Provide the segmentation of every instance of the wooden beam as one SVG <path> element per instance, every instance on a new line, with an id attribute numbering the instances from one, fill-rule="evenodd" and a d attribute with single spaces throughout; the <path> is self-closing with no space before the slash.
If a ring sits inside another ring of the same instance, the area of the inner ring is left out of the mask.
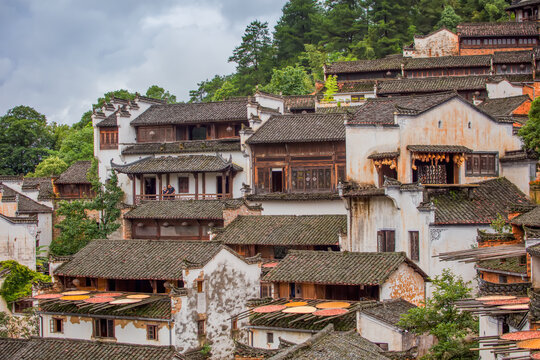
<path id="1" fill-rule="evenodd" d="M 136 185 L 137 175 L 134 175 L 132 181 L 132 190 L 133 196 L 132 194 L 133 200 L 133 205 L 137 204 L 136 203 Z"/>
<path id="2" fill-rule="evenodd" d="M 224 198 L 227 192 L 226 189 L 226 174 L 224 171 L 222 174 L 222 180 L 221 178 L 222 184 L 222 198 Z"/>
<path id="3" fill-rule="evenodd" d="M 159 200 L 163 200 L 163 196 L 162 192 L 163 186 L 163 178 L 162 174 L 157 174 L 158 178 L 158 184 L 159 182 L 158 191 L 158 198 Z"/>
<path id="4" fill-rule="evenodd" d="M 198 178 L 198 173 L 193 173 L 193 174 L 195 181 L 195 199 L 198 200 L 199 189 Z"/>
<path id="5" fill-rule="evenodd" d="M 206 194 L 206 173 L 203 172 L 202 175 L 202 193 L 205 194 Z M 205 195 L 203 195 L 203 198 L 205 198 Z"/>

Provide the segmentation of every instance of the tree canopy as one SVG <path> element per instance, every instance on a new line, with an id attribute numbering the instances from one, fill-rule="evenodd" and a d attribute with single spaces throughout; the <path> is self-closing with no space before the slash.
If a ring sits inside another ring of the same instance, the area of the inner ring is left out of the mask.
<path id="1" fill-rule="evenodd" d="M 529 119 L 523 127 L 519 130 L 518 135 L 522 138 L 526 148 L 531 151 L 533 151 L 540 156 L 540 98 L 537 98 L 532 102 L 530 110 L 528 115 Z"/>
<path id="2" fill-rule="evenodd" d="M 283 69 L 274 69 L 270 83 L 260 89 L 264 91 L 276 94 L 289 95 L 304 95 L 313 92 L 314 86 L 309 76 L 302 66 L 288 66 Z"/>

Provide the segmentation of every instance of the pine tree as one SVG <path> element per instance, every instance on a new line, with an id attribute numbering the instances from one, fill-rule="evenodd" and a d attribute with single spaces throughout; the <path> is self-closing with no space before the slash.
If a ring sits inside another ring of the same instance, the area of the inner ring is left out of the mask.
<path id="1" fill-rule="evenodd" d="M 328 51 L 349 51 L 351 46 L 362 40 L 367 33 L 368 29 L 367 10 L 366 1 L 360 0 L 327 0 L 325 4 L 326 8 L 324 19 L 322 23 L 322 42 L 325 44 Z"/>
<path id="2" fill-rule="evenodd" d="M 438 29 L 445 27 L 450 30 L 455 31 L 457 26 L 462 20 L 460 16 L 456 14 L 456 13 L 453 7 L 448 5 L 445 8 L 441 14 L 441 17 L 439 21 L 436 26 L 437 30 Z"/>

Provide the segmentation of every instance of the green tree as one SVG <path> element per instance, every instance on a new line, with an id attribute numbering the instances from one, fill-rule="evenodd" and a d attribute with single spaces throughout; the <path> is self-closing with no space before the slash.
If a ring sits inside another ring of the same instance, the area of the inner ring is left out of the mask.
<path id="1" fill-rule="evenodd" d="M 4 282 L 0 288 L 0 294 L 7 303 L 11 303 L 21 298 L 31 296 L 32 292 L 32 285 L 39 282 L 47 283 L 51 282 L 51 277 L 32 270 L 25 266 L 20 264 L 13 260 L 8 260 L 0 262 L 0 270 L 9 270 L 9 274 L 4 278 Z"/>
<path id="2" fill-rule="evenodd" d="M 26 175 L 26 176 L 31 177 L 45 177 L 58 176 L 63 172 L 69 167 L 67 163 L 58 156 L 50 156 L 42 161 L 36 166 L 35 171 Z"/>
<path id="3" fill-rule="evenodd" d="M 326 90 L 324 93 L 324 100 L 327 101 L 333 101 L 334 99 L 333 95 L 337 93 L 338 89 L 337 80 L 337 76 L 328 75 L 327 79 L 325 84 Z"/>
<path id="4" fill-rule="evenodd" d="M 451 31 L 455 31 L 458 24 L 462 22 L 462 20 L 460 16 L 456 14 L 455 10 L 452 6 L 448 5 L 444 9 L 441 14 L 441 17 L 439 21 L 436 26 L 437 29 L 445 27 Z"/>
<path id="5" fill-rule="evenodd" d="M 220 88 L 215 91 L 213 97 L 212 95 L 211 101 L 222 101 L 227 99 L 231 97 L 237 96 L 239 93 L 239 89 L 237 85 L 237 78 L 238 77 L 234 76 L 224 82 Z"/>
<path id="6" fill-rule="evenodd" d="M 403 315 L 399 323 L 401 327 L 419 335 L 428 333 L 438 338 L 438 343 L 431 348 L 429 354 L 423 358 L 428 359 L 476 359 L 478 355 L 469 350 L 476 344 L 468 340 L 470 334 L 478 332 L 478 320 L 469 313 L 459 310 L 455 305 L 456 301 L 471 296 L 470 282 L 466 282 L 460 277 L 445 269 L 441 275 L 431 281 L 434 288 L 432 297 L 426 302 L 424 307 L 420 307 L 409 310 L 407 314 Z"/>
<path id="7" fill-rule="evenodd" d="M 367 34 L 368 29 L 367 6 L 366 1 L 360 0 L 326 0 L 325 3 L 326 10 L 322 22 L 322 41 L 328 51 L 349 51 L 351 46 L 362 40 Z"/>
<path id="8" fill-rule="evenodd" d="M 312 77 L 313 81 L 324 81 L 324 73 L 323 68 L 324 64 L 328 62 L 328 55 L 323 49 L 316 46 L 312 44 L 305 44 L 305 51 L 299 55 L 299 59 L 302 64 L 306 66 L 303 66 L 308 69 Z"/>
<path id="9" fill-rule="evenodd" d="M 540 98 L 536 98 L 532 103 L 528 116 L 528 120 L 524 126 L 519 130 L 518 134 L 522 139 L 524 143 L 526 149 L 536 152 L 540 157 Z"/>
<path id="10" fill-rule="evenodd" d="M 103 97 L 99 97 L 96 103 L 92 105 L 92 108 L 100 108 L 107 103 L 111 101 L 113 97 L 126 100 L 132 100 L 135 98 L 136 94 L 129 91 L 125 89 L 121 89 L 112 91 L 105 93 Z M 92 110 L 89 110 L 82 115 L 81 120 L 73 125 L 73 129 L 81 129 L 85 127 L 90 124 L 91 127 L 91 122 Z"/>
<path id="11" fill-rule="evenodd" d="M 36 166 L 41 160 L 49 155 L 54 146 L 54 137 L 50 127 L 47 124 L 46 117 L 29 106 L 18 106 L 9 110 L 6 115 L 0 117 L 0 174 L 5 175 L 10 175 L 25 174 L 34 170 Z"/>
<path id="12" fill-rule="evenodd" d="M 146 96 L 151 98 L 163 100 L 166 100 L 168 104 L 172 104 L 177 102 L 177 100 L 176 96 L 169 93 L 169 91 L 165 91 L 165 89 L 157 85 L 153 85 L 148 88 L 146 92 Z"/>
<path id="13" fill-rule="evenodd" d="M 309 76 L 302 66 L 288 66 L 283 69 L 274 69 L 270 83 L 265 86 L 262 86 L 261 89 L 270 93 L 288 95 L 305 95 L 313 92 L 314 88 L 313 84 Z"/>
<path id="14" fill-rule="evenodd" d="M 304 51 L 305 44 L 318 44 L 321 39 L 320 28 L 319 24 L 322 22 L 322 9 L 317 0 L 289 0 L 284 6 L 282 10 L 282 15 L 274 29 L 274 40 L 277 50 L 277 59 L 280 65 L 292 65 L 296 63 L 298 55 Z"/>
<path id="15" fill-rule="evenodd" d="M 202 81 L 197 84 L 198 88 L 189 92 L 190 98 L 189 102 L 207 102 L 211 101 L 215 94 L 224 84 L 228 80 L 233 76 L 231 75 L 221 76 L 216 74 L 212 79 L 208 80 Z"/>
<path id="16" fill-rule="evenodd" d="M 69 166 L 73 164 L 74 162 L 84 160 L 89 160 L 93 159 L 94 152 L 93 145 L 93 126 L 88 125 L 80 130 L 73 130 L 63 141 L 58 152 L 58 156 Z"/>
<path id="17" fill-rule="evenodd" d="M 61 201 L 56 214 L 63 218 L 56 226 L 60 231 L 60 235 L 52 241 L 50 248 L 50 253 L 56 255 L 70 255 L 74 254 L 88 244 L 91 240 L 101 238 L 106 238 L 121 226 L 118 222 L 121 212 L 119 207 L 124 195 L 122 191 L 118 186 L 117 173 L 113 172 L 108 182 L 104 185 L 97 180 L 97 172 L 95 162 L 90 172 L 89 179 L 92 183 L 92 187 L 96 195 L 94 199 L 90 200 Z M 92 212 L 99 215 L 97 219 L 89 214 Z"/>

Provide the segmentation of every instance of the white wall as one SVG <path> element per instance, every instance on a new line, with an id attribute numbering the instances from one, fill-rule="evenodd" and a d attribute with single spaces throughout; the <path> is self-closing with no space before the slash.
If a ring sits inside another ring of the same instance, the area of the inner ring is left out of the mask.
<path id="1" fill-rule="evenodd" d="M 36 237 L 38 228 L 36 224 L 13 223 L 0 217 L 0 261 L 10 260 L 14 260 L 34 270 L 36 269 L 36 258 L 35 253 Z"/>
<path id="2" fill-rule="evenodd" d="M 39 241 L 39 245 L 49 247 L 52 241 L 53 233 L 53 213 L 38 213 L 38 221 Z"/>
<path id="3" fill-rule="evenodd" d="M 297 344 L 301 343 L 307 340 L 317 332 L 308 330 L 290 329 L 264 328 L 260 327 L 250 327 L 249 330 L 252 334 L 252 342 L 250 345 L 256 348 L 269 349 L 278 349 L 280 344 L 280 339 Z M 274 343 L 267 343 L 267 333 L 273 333 Z"/>
<path id="4" fill-rule="evenodd" d="M 263 208 L 262 215 L 346 215 L 347 211 L 345 207 L 345 202 L 340 199 L 338 200 L 303 201 L 281 201 L 277 200 L 259 201 L 249 201 L 252 205 L 257 204 L 261 204 Z"/>
<path id="5" fill-rule="evenodd" d="M 403 335 L 398 328 L 382 322 L 373 317 L 363 313 L 357 312 L 357 330 L 361 336 L 374 343 L 388 343 L 388 351 L 405 351 L 409 349 L 404 348 Z"/>
<path id="6" fill-rule="evenodd" d="M 528 162 L 524 161 L 522 162 L 513 163 L 505 162 L 501 163 L 500 171 L 500 175 L 505 177 L 517 186 L 520 190 L 526 194 L 529 194 L 529 181 L 535 180 L 536 174 L 536 164 L 534 161 Z"/>
<path id="7" fill-rule="evenodd" d="M 500 98 L 516 96 L 523 95 L 523 87 L 515 85 L 506 80 L 498 82 L 490 82 L 486 84 L 486 88 L 488 93 L 488 98 Z"/>

